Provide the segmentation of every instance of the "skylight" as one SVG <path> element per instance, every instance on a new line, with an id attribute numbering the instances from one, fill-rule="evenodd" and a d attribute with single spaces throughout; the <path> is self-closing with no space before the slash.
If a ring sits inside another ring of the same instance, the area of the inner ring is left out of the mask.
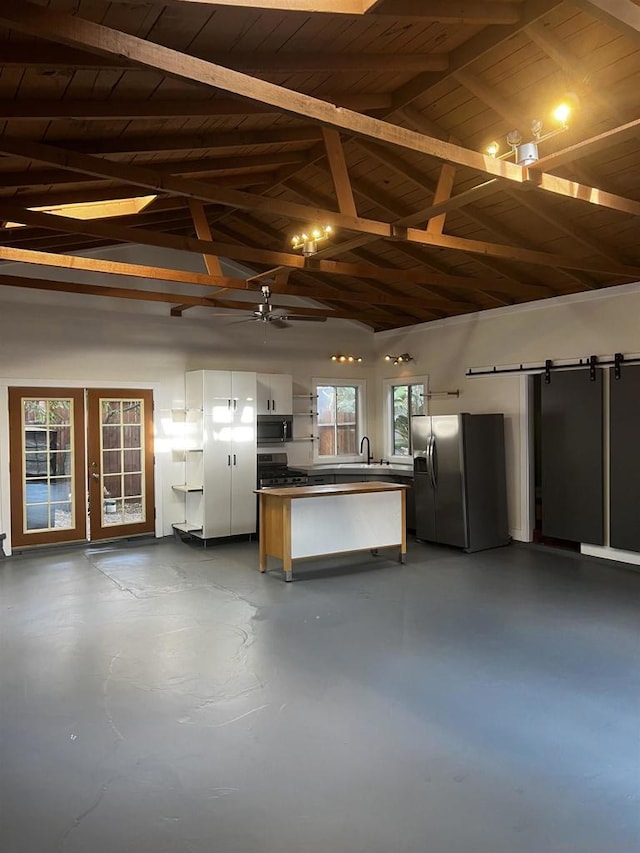
<path id="1" fill-rule="evenodd" d="M 135 214 L 145 209 L 158 196 L 154 194 L 140 197 L 63 204 L 32 207 L 27 209 L 36 212 L 43 212 L 83 220 L 107 218 Z M 6 221 L 3 227 L 8 228 L 26 227 L 23 222 Z"/>

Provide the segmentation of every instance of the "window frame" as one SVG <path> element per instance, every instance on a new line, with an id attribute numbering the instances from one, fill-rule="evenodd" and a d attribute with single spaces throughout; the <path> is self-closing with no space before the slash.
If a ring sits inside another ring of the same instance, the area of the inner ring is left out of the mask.
<path id="1" fill-rule="evenodd" d="M 361 461 L 361 454 L 357 453 L 353 455 L 320 455 L 319 429 L 317 408 L 318 386 L 347 387 L 356 387 L 356 443 L 359 448 L 363 436 L 367 434 L 366 384 L 366 380 L 361 378 L 349 378 L 339 379 L 333 378 L 312 378 L 312 393 L 316 402 L 316 408 L 314 416 L 314 440 L 313 455 L 314 463 L 319 464 L 345 463 Z"/>
<path id="2" fill-rule="evenodd" d="M 403 384 L 408 386 L 422 384 L 424 388 L 424 411 L 425 415 L 429 414 L 428 381 L 428 376 L 401 376 L 383 379 L 384 423 L 384 437 L 385 459 L 398 464 L 413 464 L 413 453 L 406 456 L 394 454 L 394 421 L 393 388 Z"/>

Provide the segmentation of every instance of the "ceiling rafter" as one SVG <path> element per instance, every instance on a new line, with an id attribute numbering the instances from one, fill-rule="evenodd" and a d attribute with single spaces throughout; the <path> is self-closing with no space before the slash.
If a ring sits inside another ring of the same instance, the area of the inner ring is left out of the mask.
<path id="1" fill-rule="evenodd" d="M 384 71 L 399 71 L 417 73 L 424 71 L 445 71 L 449 65 L 446 53 L 431 52 L 420 54 L 405 53 L 361 52 L 348 53 L 279 51 L 275 52 L 262 52 L 257 50 L 250 52 L 208 52 L 207 56 L 199 57 L 236 70 L 259 72 L 297 72 L 366 70 L 379 72 Z M 3 67 L 60 68 L 139 70 L 138 66 L 123 57 L 114 58 L 102 57 L 92 53 L 63 46 L 43 43 L 29 43 L 1 40 L 0 53 Z"/>
<path id="2" fill-rule="evenodd" d="M 242 261 L 277 265 L 341 276 L 367 276 L 382 281 L 392 282 L 401 280 L 427 284 L 432 283 L 447 287 L 482 289 L 483 285 L 493 290 L 507 289 L 508 293 L 514 286 L 513 282 L 485 281 L 474 278 L 433 273 L 421 268 L 407 269 L 389 268 L 370 265 L 348 264 L 327 260 L 308 259 L 291 253 L 271 251 L 215 241 L 170 237 L 162 233 L 141 228 L 124 227 L 109 220 L 77 220 L 66 217 L 0 205 L 0 217 L 7 218 L 58 231 L 72 231 L 76 233 L 128 243 L 139 243 L 164 248 L 171 248 L 202 254 L 212 254 Z M 522 286 L 521 290 L 534 297 L 547 294 L 545 289 Z"/>
<path id="3" fill-rule="evenodd" d="M 631 0 L 573 0 L 574 4 L 580 8 L 599 18 L 611 27 L 636 43 L 640 45 L 640 8 Z"/>
<path id="4" fill-rule="evenodd" d="M 588 203 L 610 207 L 634 215 L 640 215 L 640 203 L 557 177 L 531 173 L 515 165 L 388 123 L 217 65 L 187 55 L 78 17 L 52 12 L 25 1 L 19 9 L 0 9 L 0 21 L 33 34 L 112 55 L 124 54 L 140 64 L 164 71 L 171 76 L 224 90 L 240 97 L 272 106 L 283 112 L 306 117 L 332 127 L 445 160 L 512 181 L 516 184 L 529 184 L 547 192 L 580 199 Z"/>
<path id="5" fill-rule="evenodd" d="M 210 295 L 212 299 L 217 299 L 223 290 L 229 290 L 256 293 L 257 287 L 251 288 L 245 279 L 209 273 L 195 273 L 182 270 L 83 257 L 79 255 L 70 255 L 0 246 L 0 260 L 63 269 L 103 274 L 109 276 L 121 276 L 207 287 L 223 288 Z M 444 300 L 417 300 L 404 294 L 397 294 L 385 287 L 363 288 L 359 291 L 347 291 L 342 287 L 326 288 L 311 294 L 307 288 L 286 282 L 281 284 L 277 291 L 279 296 L 287 295 L 311 299 L 331 298 L 340 303 L 365 304 L 375 296 L 379 304 L 392 308 L 396 307 L 409 309 L 417 305 L 441 307 Z"/>
<path id="6" fill-rule="evenodd" d="M 459 291 L 454 291 L 455 296 L 450 297 L 444 296 L 438 292 L 442 288 L 446 288 L 446 282 L 452 274 L 450 270 L 441 268 L 440 271 L 446 276 L 438 284 L 438 280 L 430 284 L 419 282 L 420 289 L 432 296 L 440 300 L 443 308 L 447 300 L 459 302 L 460 298 Z M 371 264 L 380 262 L 374 255 L 365 251 L 360 247 L 355 247 L 349 252 L 353 256 Z M 406 253 L 407 246 L 399 243 L 394 248 L 413 262 L 417 261 L 422 267 L 426 266 L 421 254 L 417 257 L 417 253 Z M 295 192 L 302 197 L 309 194 L 309 189 L 294 180 L 290 180 L 287 185 Z M 311 198 L 315 203 L 324 204 L 327 200 L 316 190 L 312 193 Z M 363 182 L 360 178 L 355 186 L 358 193 L 363 194 Z M 477 308 L 478 304 L 469 299 L 470 304 Z M 398 268 L 402 277 L 406 270 Z M 326 252 L 327 257 L 331 251 L 329 247 Z M 330 253 L 333 258 L 335 253 Z M 437 272 L 439 267 L 434 267 Z"/>
<path id="7" fill-rule="evenodd" d="M 430 0 L 427 6 L 422 0 L 392 0 L 392 4 L 378 0 L 250 0 L 168 0 L 175 5 L 197 2 L 207 5 L 225 6 L 253 10 L 258 9 L 275 11 L 335 14 L 359 16 L 366 14 L 372 17 L 412 18 L 425 22 L 476 25 L 511 24 L 519 19 L 518 9 L 511 3 L 498 0 L 487 2 L 480 0 L 460 0 L 453 5 L 445 0 Z M 129 0 L 135 4 L 146 0 Z"/>
<path id="8" fill-rule="evenodd" d="M 219 172 L 234 172 L 235 184 L 240 179 L 250 179 L 250 175 L 241 174 L 245 171 L 249 172 L 252 170 L 259 174 L 289 164 L 303 162 L 304 154 L 295 150 L 276 154 L 266 154 L 238 157 L 227 157 L 161 161 L 157 159 L 148 164 L 160 173 L 171 175 L 216 175 L 216 180 L 220 179 Z M 75 184 L 96 182 L 95 176 L 77 175 L 71 178 L 68 171 L 61 169 L 30 169 L 2 174 L 1 190 L 22 187 L 46 186 L 69 183 L 71 179 Z"/>
<path id="9" fill-rule="evenodd" d="M 152 99 L 148 100 L 122 99 L 103 101 L 93 99 L 75 100 L 25 99 L 17 101 L 0 100 L 0 115 L 6 120 L 32 121 L 74 119 L 85 121 L 123 120 L 130 121 L 182 117 L 186 118 L 199 117 L 206 118 L 254 114 L 261 116 L 281 113 L 281 108 L 256 102 L 248 103 L 240 99 L 217 97 L 207 99 L 186 97 L 174 100 Z M 350 110 L 363 112 L 391 108 L 391 99 L 390 95 L 376 93 L 352 95 L 344 93 L 324 93 L 322 101 Z"/>
<path id="10" fill-rule="evenodd" d="M 498 28 L 487 28 L 454 50 L 449 55 L 449 68 L 447 72 L 437 73 L 424 72 L 414 78 L 393 93 L 393 110 L 400 110 L 429 93 L 431 89 L 446 79 L 457 70 L 462 70 L 522 30 L 531 23 L 544 17 L 556 7 L 562 6 L 565 0 L 527 0 L 521 7 L 519 20 L 510 26 Z"/>
<path id="11" fill-rule="evenodd" d="M 640 270 L 615 263 L 603 264 L 598 261 L 581 259 L 445 235 L 429 234 L 414 228 L 398 227 L 392 224 L 345 215 L 230 189 L 221 189 L 212 184 L 174 176 L 161 175 L 150 169 L 116 163 L 93 156 L 69 152 L 55 147 L 22 140 L 11 140 L 5 137 L 0 139 L 0 150 L 16 155 L 19 151 L 24 156 L 37 161 L 103 177 L 115 178 L 161 192 L 169 192 L 229 206 L 280 214 L 291 219 L 301 221 L 313 221 L 319 218 L 337 227 L 391 239 L 412 242 L 422 246 L 440 247 L 538 265 L 600 272 L 632 279 L 640 275 Z M 539 181 L 552 182 L 553 176 L 539 175 Z M 633 202 L 637 206 L 640 212 L 640 202 Z"/>

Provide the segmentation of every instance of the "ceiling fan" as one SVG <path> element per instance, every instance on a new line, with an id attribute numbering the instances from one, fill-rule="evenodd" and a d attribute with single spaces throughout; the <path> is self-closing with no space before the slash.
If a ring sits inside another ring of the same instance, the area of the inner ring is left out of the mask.
<path id="1" fill-rule="evenodd" d="M 255 305 L 252 315 L 246 320 L 252 320 L 272 325 L 276 328 L 288 328 L 291 321 L 326 322 L 327 318 L 324 316 L 310 315 L 302 313 L 291 313 L 296 309 L 274 306 L 271 302 L 271 291 L 268 285 L 261 286 L 262 298 L 262 302 Z"/>

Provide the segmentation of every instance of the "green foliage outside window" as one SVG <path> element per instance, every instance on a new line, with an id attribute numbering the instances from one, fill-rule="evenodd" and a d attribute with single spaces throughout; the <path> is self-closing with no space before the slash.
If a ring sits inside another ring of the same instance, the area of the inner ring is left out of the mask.
<path id="1" fill-rule="evenodd" d="M 396 385 L 392 387 L 393 415 L 393 446 L 392 455 L 401 456 L 412 456 L 411 433 L 411 420 L 414 415 L 424 415 L 424 386 L 421 382 L 416 384 Z"/>

